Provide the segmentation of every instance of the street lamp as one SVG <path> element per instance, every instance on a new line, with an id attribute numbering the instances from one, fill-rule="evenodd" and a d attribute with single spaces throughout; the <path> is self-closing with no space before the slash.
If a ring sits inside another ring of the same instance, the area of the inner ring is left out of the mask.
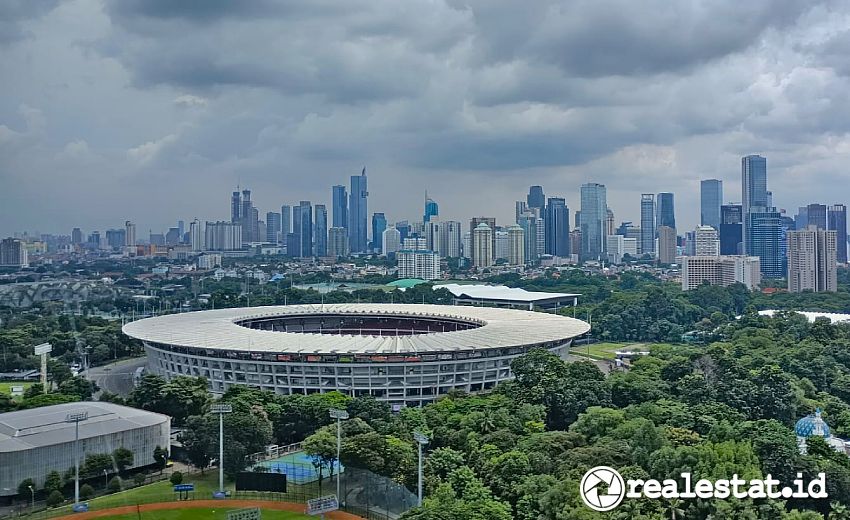
<path id="1" fill-rule="evenodd" d="M 223 493 L 225 492 L 224 488 L 223 465 L 224 467 L 223 454 L 223 414 L 232 412 L 232 405 L 228 404 L 215 404 L 210 407 L 211 413 L 219 414 L 219 487 L 219 491 Z"/>
<path id="2" fill-rule="evenodd" d="M 337 479 L 336 483 L 337 493 L 337 500 L 340 501 L 340 477 L 339 472 L 340 466 L 341 444 L 341 421 L 349 419 L 349 414 L 346 410 L 338 409 L 329 409 L 330 417 L 337 420 Z"/>
<path id="3" fill-rule="evenodd" d="M 28 487 L 31 492 L 31 511 L 34 512 L 34 489 L 32 485 L 29 485 Z"/>
<path id="4" fill-rule="evenodd" d="M 107 469 L 103 469 L 103 473 L 105 478 L 105 489 L 109 488 L 108 487 L 108 471 Z"/>
<path id="5" fill-rule="evenodd" d="M 414 431 L 413 436 L 418 445 L 418 506 L 422 506 L 423 490 L 423 446 L 429 443 L 429 439 L 427 435 L 419 431 Z"/>
<path id="6" fill-rule="evenodd" d="M 75 507 L 79 502 L 79 427 L 79 423 L 88 419 L 88 411 L 78 411 L 67 414 L 65 421 L 67 423 L 75 423 L 75 429 L 74 457 L 75 467 L 75 478 L 74 501 Z"/>

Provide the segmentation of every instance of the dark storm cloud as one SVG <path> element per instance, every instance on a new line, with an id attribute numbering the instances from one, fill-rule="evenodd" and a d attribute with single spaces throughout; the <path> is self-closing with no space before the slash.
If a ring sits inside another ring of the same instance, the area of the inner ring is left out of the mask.
<path id="1" fill-rule="evenodd" d="M 29 36 L 28 32 L 22 27 L 23 22 L 39 17 L 53 9 L 57 4 L 59 0 L 4 0 L 0 5 L 0 44 L 4 44 L 23 39 Z"/>

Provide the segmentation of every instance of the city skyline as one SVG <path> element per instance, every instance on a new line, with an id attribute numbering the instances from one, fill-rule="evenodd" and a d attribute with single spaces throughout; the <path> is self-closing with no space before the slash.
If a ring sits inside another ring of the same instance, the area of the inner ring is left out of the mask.
<path id="1" fill-rule="evenodd" d="M 699 207 L 699 180 L 713 177 L 724 181 L 726 193 L 739 193 L 737 161 L 751 153 L 770 157 L 774 204 L 789 211 L 814 201 L 832 205 L 829 187 L 846 179 L 849 99 L 832 93 L 845 91 L 850 81 L 841 61 L 842 31 L 850 16 L 840 5 L 751 3 L 743 13 L 738 3 L 718 2 L 699 10 L 677 4 L 672 17 L 655 18 L 630 3 L 599 11 L 601 17 L 577 16 L 569 4 L 548 14 L 547 6 L 500 10 L 486 2 L 467 6 L 412 3 L 406 11 L 378 3 L 361 6 L 368 15 L 384 20 L 378 27 L 364 26 L 354 12 L 340 7 L 314 12 L 302 6 L 286 12 L 217 3 L 195 10 L 172 10 L 166 4 L 80 0 L 58 4 L 27 2 L 10 18 L 8 36 L 0 44 L 0 63 L 17 73 L 0 77 L 0 235 L 18 231 L 68 233 L 65 227 L 105 230 L 126 219 L 139 223 L 139 230 L 165 231 L 177 219 L 227 220 L 219 196 L 238 185 L 252 187 L 256 207 L 267 210 L 306 199 L 332 208 L 327 186 L 343 184 L 366 163 L 372 176 L 370 204 L 391 219 L 413 219 L 425 189 L 439 205 L 443 221 L 492 212 L 501 221 L 509 221 L 517 194 L 535 184 L 577 209 L 581 184 L 603 183 L 618 221 L 640 218 L 635 193 L 674 192 L 678 208 Z M 699 225 L 699 213 L 677 213 L 678 229 Z M 614 51 L 600 56 L 610 34 L 619 34 Z M 209 37 L 189 39 L 193 27 Z M 227 54 L 219 53 L 220 41 L 229 41 Z"/>

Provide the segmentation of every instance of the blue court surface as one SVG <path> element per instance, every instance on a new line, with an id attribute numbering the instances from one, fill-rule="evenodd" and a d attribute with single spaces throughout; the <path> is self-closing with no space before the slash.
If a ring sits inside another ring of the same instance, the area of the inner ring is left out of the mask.
<path id="1" fill-rule="evenodd" d="M 257 464 L 258 466 L 262 466 L 268 468 L 269 472 L 282 473 L 286 475 L 288 482 L 296 484 L 305 484 L 318 480 L 318 473 L 312 463 L 311 458 L 302 452 L 297 452 Z M 333 475 L 344 472 L 344 466 L 337 461 L 334 465 Z M 322 471 L 323 473 L 323 478 L 327 478 L 331 475 L 328 467 L 324 467 Z"/>

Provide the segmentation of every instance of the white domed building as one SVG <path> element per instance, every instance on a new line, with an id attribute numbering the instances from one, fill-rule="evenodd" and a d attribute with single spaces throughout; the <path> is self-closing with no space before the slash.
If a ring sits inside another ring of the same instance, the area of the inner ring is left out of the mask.
<path id="1" fill-rule="evenodd" d="M 822 438 L 835 450 L 842 453 L 846 453 L 846 441 L 837 437 L 832 436 L 829 427 L 822 417 L 820 408 L 818 408 L 815 413 L 802 418 L 795 424 L 795 431 L 799 453 L 805 455 L 807 452 L 807 439 L 817 436 Z"/>

